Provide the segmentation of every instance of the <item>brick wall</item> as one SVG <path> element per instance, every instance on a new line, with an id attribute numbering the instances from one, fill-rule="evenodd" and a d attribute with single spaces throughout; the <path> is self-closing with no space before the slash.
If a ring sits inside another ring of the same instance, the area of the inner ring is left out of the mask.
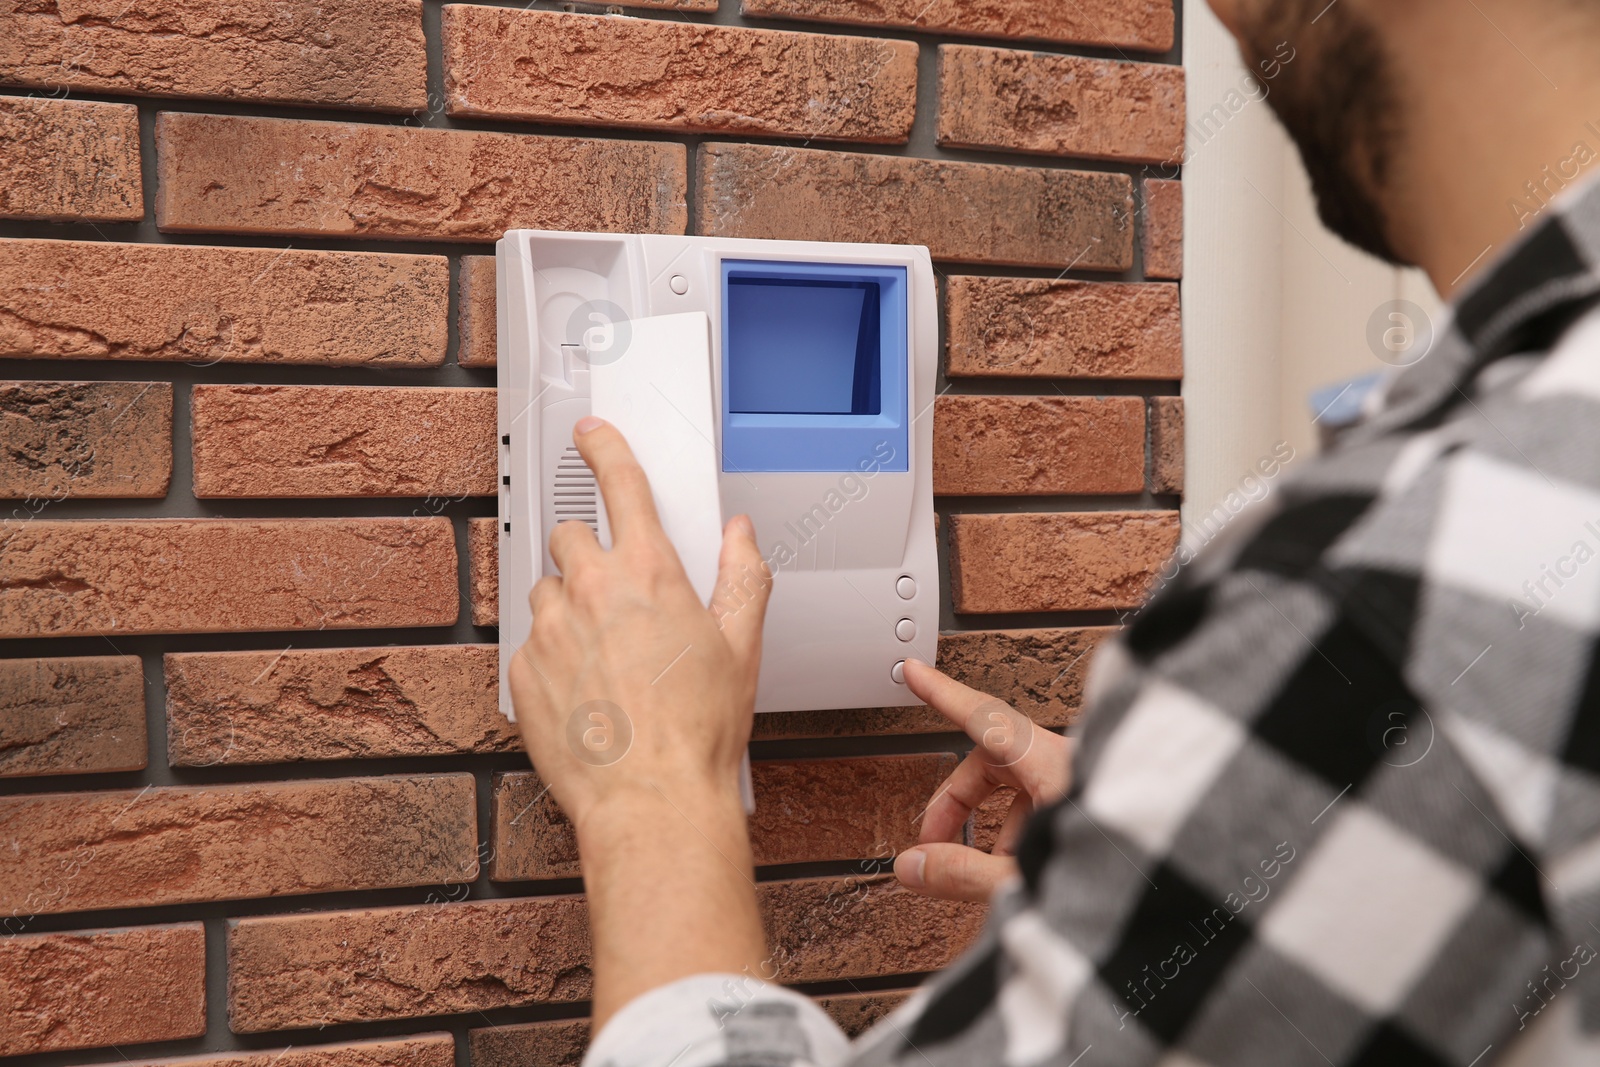
<path id="1" fill-rule="evenodd" d="M 144 1061 L 295 1067 L 575 1064 L 585 1037 L 588 942 L 574 842 L 496 709 L 493 239 L 516 226 L 928 244 L 939 266 L 946 352 L 934 417 L 941 548 L 948 573 L 940 662 L 1056 729 L 1077 712 L 1087 654 L 1133 605 L 1175 541 L 1182 480 L 1181 193 L 1164 162 L 1181 154 L 1184 85 L 1170 0 L 655 0 L 637 0 L 616 18 L 545 2 L 460 6 L 428 0 L 90 0 L 72 5 L 26 0 L 0 5 L 0 492 L 0 1053 L 30 1064 Z M 757 725 L 753 832 L 764 908 L 781 974 L 859 1030 L 962 949 L 983 909 L 920 900 L 871 875 L 915 836 L 921 806 L 967 746 L 925 708 L 767 715 Z M 969 832 L 987 842 L 996 820 L 985 811 Z"/>

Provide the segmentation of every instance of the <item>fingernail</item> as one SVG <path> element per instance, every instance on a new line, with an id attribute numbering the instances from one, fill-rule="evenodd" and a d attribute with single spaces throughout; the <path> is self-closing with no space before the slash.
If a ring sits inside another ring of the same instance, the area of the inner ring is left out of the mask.
<path id="1" fill-rule="evenodd" d="M 605 424 L 604 420 L 591 415 L 582 418 L 575 423 L 574 428 L 575 435 L 583 435 L 589 433 Z"/>
<path id="2" fill-rule="evenodd" d="M 752 521 L 748 515 L 744 514 L 739 514 L 732 521 L 733 525 L 742 533 L 752 539 L 755 539 L 755 530 Z"/>
<path id="3" fill-rule="evenodd" d="M 894 868 L 897 878 L 904 884 L 913 888 L 922 888 L 924 884 L 924 877 L 927 857 L 925 851 L 914 849 L 901 853 L 895 860 Z"/>

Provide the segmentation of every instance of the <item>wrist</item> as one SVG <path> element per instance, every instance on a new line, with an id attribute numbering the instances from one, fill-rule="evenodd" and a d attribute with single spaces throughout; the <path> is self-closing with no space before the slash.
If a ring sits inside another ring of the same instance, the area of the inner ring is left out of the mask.
<path id="1" fill-rule="evenodd" d="M 654 780 L 632 779 L 597 796 L 573 821 L 580 852 L 587 860 L 598 860 L 615 845 L 629 846 L 643 837 L 653 841 L 693 837 L 695 841 L 709 842 L 722 851 L 731 847 L 741 854 L 748 855 L 748 821 L 736 785 L 725 787 L 703 780 Z"/>

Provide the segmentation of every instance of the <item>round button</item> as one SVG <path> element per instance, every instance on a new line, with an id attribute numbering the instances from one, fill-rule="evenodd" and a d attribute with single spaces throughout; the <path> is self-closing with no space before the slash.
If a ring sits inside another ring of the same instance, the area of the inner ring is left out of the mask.
<path id="1" fill-rule="evenodd" d="M 897 684 L 904 684 L 904 666 L 905 660 L 900 660 L 891 668 L 891 678 Z"/>
<path id="2" fill-rule="evenodd" d="M 896 590 L 900 598 L 908 600 L 915 597 L 917 590 L 917 585 L 914 579 L 909 576 L 901 576 L 896 583 Z"/>
<path id="3" fill-rule="evenodd" d="M 672 291 L 678 295 L 683 295 L 687 293 L 689 289 L 689 283 L 687 278 L 681 275 L 675 275 L 670 278 L 669 284 Z"/>
<path id="4" fill-rule="evenodd" d="M 917 631 L 916 626 L 913 620 L 907 618 L 903 618 L 896 624 L 895 631 L 896 635 L 901 642 L 909 642 L 915 639 Z"/>

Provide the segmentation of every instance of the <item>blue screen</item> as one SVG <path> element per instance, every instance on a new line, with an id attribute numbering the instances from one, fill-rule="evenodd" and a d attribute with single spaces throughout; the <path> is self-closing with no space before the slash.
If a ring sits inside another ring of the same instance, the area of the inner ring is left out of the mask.
<path id="1" fill-rule="evenodd" d="M 881 404 L 881 375 L 878 284 L 862 282 L 837 283 L 794 279 L 731 278 L 728 287 L 727 331 L 729 411 L 743 413 L 878 414 Z"/>
<path id="2" fill-rule="evenodd" d="M 722 261 L 722 459 L 725 472 L 907 470 L 909 461 L 909 277 L 905 266 L 741 260 Z"/>

